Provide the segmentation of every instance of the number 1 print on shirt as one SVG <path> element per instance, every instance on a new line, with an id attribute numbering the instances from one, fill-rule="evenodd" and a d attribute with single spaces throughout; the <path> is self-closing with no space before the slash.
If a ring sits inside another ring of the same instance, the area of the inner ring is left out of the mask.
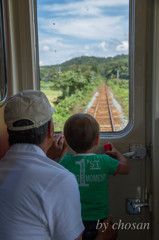
<path id="1" fill-rule="evenodd" d="M 90 184 L 86 184 L 85 181 L 85 159 L 81 159 L 78 163 L 77 161 L 76 164 L 80 165 L 80 181 L 79 186 L 83 186 L 88 187 L 89 185 Z"/>

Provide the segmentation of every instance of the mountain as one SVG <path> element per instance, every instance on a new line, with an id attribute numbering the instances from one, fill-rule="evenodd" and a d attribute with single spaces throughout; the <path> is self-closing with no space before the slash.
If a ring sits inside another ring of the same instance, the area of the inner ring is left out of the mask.
<path id="1" fill-rule="evenodd" d="M 68 71 L 76 71 L 80 70 L 81 72 L 90 71 L 92 70 L 98 72 L 102 75 L 104 76 L 109 72 L 116 72 L 118 68 L 121 71 L 124 67 L 124 72 L 128 73 L 128 55 L 123 54 L 121 55 L 116 55 L 118 56 L 103 58 L 105 57 L 98 57 L 90 56 L 92 57 L 85 56 L 77 57 L 70 60 L 66 61 L 63 63 L 58 65 L 42 66 L 40 68 L 40 78 L 44 80 L 50 80 L 52 76 L 60 72 Z"/>
<path id="2" fill-rule="evenodd" d="M 126 60 L 128 59 L 128 55 L 121 54 L 123 55 L 118 55 L 114 57 L 106 57 L 108 58 L 101 57 L 103 58 L 99 57 L 95 57 L 91 56 L 91 57 L 86 56 L 82 56 L 80 57 L 74 58 L 59 65 L 62 67 L 74 65 L 94 65 L 94 64 L 98 65 L 103 63 L 114 62 L 112 61 Z"/>

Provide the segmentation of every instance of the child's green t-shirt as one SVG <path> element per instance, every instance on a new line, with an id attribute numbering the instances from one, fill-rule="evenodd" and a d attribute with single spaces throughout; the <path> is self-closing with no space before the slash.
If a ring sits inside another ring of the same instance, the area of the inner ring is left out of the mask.
<path id="1" fill-rule="evenodd" d="M 109 213 L 108 194 L 108 179 L 109 175 L 114 174 L 118 171 L 119 167 L 119 161 L 110 157 L 106 154 L 102 155 L 88 154 L 78 154 L 74 155 L 65 155 L 63 159 L 59 162 L 62 165 L 75 175 L 79 186 L 81 203 L 82 213 L 82 217 L 83 221 L 88 221 L 102 219 L 108 217 Z"/>

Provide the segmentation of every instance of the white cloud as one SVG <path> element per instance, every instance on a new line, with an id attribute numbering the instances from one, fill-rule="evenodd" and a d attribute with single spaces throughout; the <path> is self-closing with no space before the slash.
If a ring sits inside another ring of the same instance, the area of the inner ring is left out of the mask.
<path id="1" fill-rule="evenodd" d="M 119 17 L 112 17 L 102 16 L 99 18 L 95 17 L 87 19 L 85 18 L 79 18 L 75 20 L 74 18 L 66 18 L 68 19 L 62 18 L 56 20 L 52 19 L 43 19 L 41 26 L 41 30 L 45 31 L 50 34 L 55 35 L 62 35 L 86 39 L 97 40 L 104 40 L 112 38 L 116 38 L 117 34 L 119 39 L 123 39 L 123 36 L 128 35 L 128 24 L 123 17 L 117 16 Z M 53 25 L 53 22 L 55 22 L 55 25 Z"/>
<path id="2" fill-rule="evenodd" d="M 50 37 L 48 35 L 46 36 L 42 34 L 40 34 L 39 49 L 41 50 L 39 51 L 40 57 L 40 61 L 41 59 L 40 65 L 44 65 L 57 64 L 63 62 L 64 62 L 65 59 L 70 59 L 72 54 L 73 55 L 74 55 L 76 51 L 74 49 L 74 45 L 64 43 L 62 39 Z"/>
<path id="3" fill-rule="evenodd" d="M 79 16 L 83 16 L 88 15 L 86 16 L 96 15 L 101 13 L 101 10 L 96 7 L 92 6 L 92 4 L 90 5 L 77 2 L 76 2 L 74 3 L 73 3 L 65 5 L 66 4 L 61 4 L 57 5 L 57 4 L 49 6 L 48 5 L 44 6 L 44 10 L 52 12 L 58 12 L 58 15 L 62 16 L 66 15 L 70 15 L 74 16 L 78 15 Z"/>
<path id="4" fill-rule="evenodd" d="M 57 64 L 78 56 L 94 56 L 103 57 L 114 56 L 121 53 L 127 53 L 128 51 L 128 30 L 128 20 L 125 19 L 125 16 L 111 16 L 111 8 L 110 11 L 109 16 L 104 13 L 104 7 L 114 7 L 123 5 L 128 6 L 128 0 L 85 0 L 83 1 L 75 1 L 71 3 L 64 4 L 40 5 L 40 12 L 44 10 L 43 14 L 38 17 L 40 59 L 43 65 Z M 45 17 L 41 17 L 45 14 Z"/>
<path id="5" fill-rule="evenodd" d="M 87 45 L 85 45 L 84 48 L 85 50 L 89 50 L 91 48 Z"/>
<path id="6" fill-rule="evenodd" d="M 39 44 L 44 45 L 42 46 L 48 45 L 46 46 L 50 45 L 54 45 L 58 43 L 58 44 L 62 42 L 62 38 L 60 37 L 53 37 L 52 35 L 48 34 L 44 34 L 40 32 L 39 33 Z"/>
<path id="7" fill-rule="evenodd" d="M 42 51 L 49 51 L 50 49 L 50 47 L 46 45 L 45 44 L 42 48 Z"/>
<path id="8" fill-rule="evenodd" d="M 39 62 L 40 66 L 44 65 L 42 61 L 40 59 L 40 64 Z"/>
<path id="9" fill-rule="evenodd" d="M 117 46 L 116 49 L 117 51 L 122 52 L 120 51 L 124 52 L 128 52 L 129 45 L 128 41 L 122 41 L 122 43 Z"/>
<path id="10" fill-rule="evenodd" d="M 104 41 L 100 43 L 90 43 L 89 45 L 80 43 L 79 44 L 73 43 L 75 44 L 66 44 L 61 40 L 58 45 L 57 41 L 56 46 L 50 45 L 50 51 L 40 51 L 40 60 L 43 62 L 39 64 L 42 65 L 53 65 L 58 64 L 76 57 L 83 56 L 91 56 L 102 57 L 115 56 L 115 55 L 128 52 L 123 51 L 123 48 L 117 50 L 117 48 L 119 41 L 116 41 L 113 39 L 113 44 L 109 43 L 109 44 Z M 49 41 L 52 42 L 52 37 L 51 39 L 47 38 L 46 40 L 48 44 Z M 43 44 L 45 44 L 45 39 L 42 40 Z M 115 46 L 114 42 L 117 42 Z"/>
<path id="11" fill-rule="evenodd" d="M 112 7 L 117 6 L 121 5 L 119 6 L 125 5 L 129 5 L 129 0 L 110 0 L 112 1 L 108 0 L 99 0 L 101 1 L 97 0 L 99 1 L 95 0 L 87 0 L 83 1 L 88 3 L 86 4 L 91 4 L 95 6 L 101 7 L 102 5 L 102 7 L 106 6 L 105 7 L 107 6 Z"/>
<path id="12" fill-rule="evenodd" d="M 99 49 L 100 49 L 105 52 L 109 51 L 108 50 L 106 42 L 102 41 L 104 42 L 102 42 L 98 45 Z"/>
<path id="13" fill-rule="evenodd" d="M 97 15 L 101 13 L 103 8 L 106 7 L 123 6 L 123 5 L 128 6 L 129 4 L 129 0 L 84 0 L 86 1 L 70 2 L 72 3 L 62 4 L 58 4 L 44 5 L 43 8 L 45 11 L 49 11 L 54 13 L 57 12 L 58 12 L 59 15 L 81 15 L 79 16 L 85 15 L 89 16 L 93 15 Z"/>

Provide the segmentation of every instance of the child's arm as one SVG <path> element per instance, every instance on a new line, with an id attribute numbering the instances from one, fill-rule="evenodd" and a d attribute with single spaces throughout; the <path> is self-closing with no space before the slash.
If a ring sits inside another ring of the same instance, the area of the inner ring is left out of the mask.
<path id="1" fill-rule="evenodd" d="M 64 138 L 63 134 L 55 134 L 54 137 L 52 146 L 50 148 L 47 153 L 47 157 L 49 157 L 49 158 L 58 162 L 63 158 L 66 153 L 67 155 L 68 147 L 68 146 L 65 141 Z"/>
<path id="2" fill-rule="evenodd" d="M 59 157 L 57 162 L 61 162 L 59 161 L 67 154 L 69 147 L 69 145 L 67 143 L 65 137 L 64 140 L 63 149 L 60 156 Z"/>
<path id="3" fill-rule="evenodd" d="M 60 156 L 59 157 L 57 162 L 61 162 L 59 161 L 67 154 L 69 147 L 67 145 L 66 147 L 64 143 L 64 147 L 62 152 Z"/>
<path id="4" fill-rule="evenodd" d="M 126 158 L 114 147 L 112 143 L 111 144 L 112 150 L 110 151 L 105 152 L 105 153 L 110 155 L 112 157 L 116 159 L 120 162 L 120 167 L 118 173 L 119 174 L 128 174 L 130 171 L 130 167 L 128 162 Z"/>

